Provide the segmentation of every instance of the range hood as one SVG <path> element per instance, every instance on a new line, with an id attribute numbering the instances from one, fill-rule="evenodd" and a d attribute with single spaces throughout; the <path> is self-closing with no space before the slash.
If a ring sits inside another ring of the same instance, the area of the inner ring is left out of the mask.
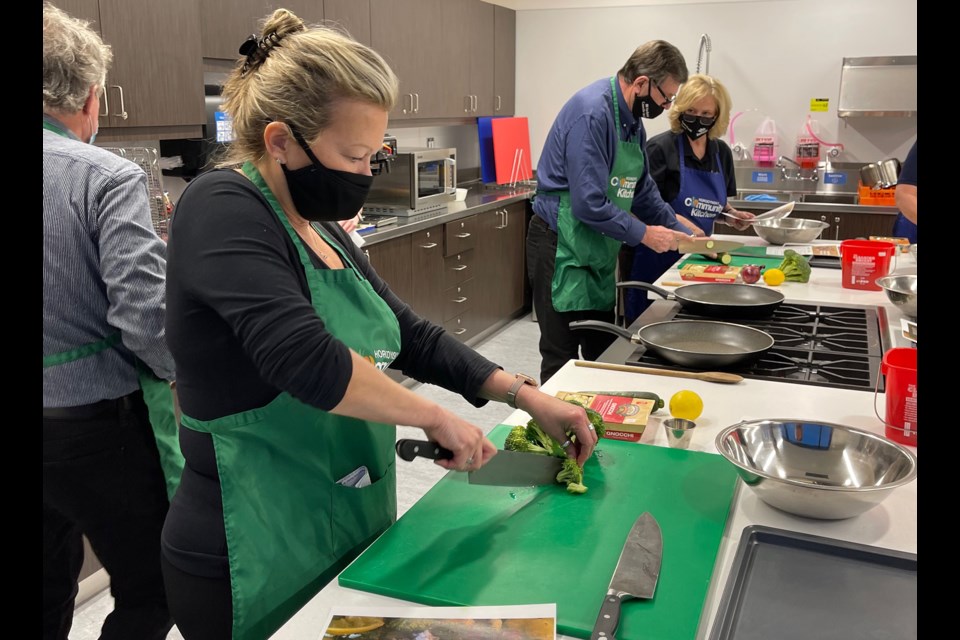
<path id="1" fill-rule="evenodd" d="M 862 117 L 917 117 L 917 55 L 908 56 L 849 57 L 843 59 L 837 113 L 839 118 Z"/>

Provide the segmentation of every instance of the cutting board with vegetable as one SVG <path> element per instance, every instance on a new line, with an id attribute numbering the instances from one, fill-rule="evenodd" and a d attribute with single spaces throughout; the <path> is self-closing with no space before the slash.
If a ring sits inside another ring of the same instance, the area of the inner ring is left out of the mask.
<path id="1" fill-rule="evenodd" d="M 594 455 L 585 466 L 586 495 L 569 494 L 562 485 L 521 488 L 468 485 L 466 474 L 450 472 L 339 576 L 339 585 L 427 605 L 464 606 L 557 603 L 557 632 L 588 639 L 625 539 L 638 515 L 648 510 L 659 522 L 664 538 L 662 567 L 654 599 L 625 602 L 617 636 L 621 640 L 679 640 L 694 639 L 737 481 L 733 467 L 719 455 L 627 442 L 601 440 Z M 490 433 L 491 440 L 501 447 L 510 427 L 501 424 Z"/>
<path id="2" fill-rule="evenodd" d="M 768 257 L 731 255 L 730 266 L 743 266 L 749 264 L 756 264 L 761 265 L 767 268 L 775 268 L 779 266 L 783 259 L 779 256 Z M 698 255 L 693 255 L 678 265 L 678 269 L 688 264 L 699 264 L 706 265 L 719 264 L 718 260 L 714 260 Z"/>

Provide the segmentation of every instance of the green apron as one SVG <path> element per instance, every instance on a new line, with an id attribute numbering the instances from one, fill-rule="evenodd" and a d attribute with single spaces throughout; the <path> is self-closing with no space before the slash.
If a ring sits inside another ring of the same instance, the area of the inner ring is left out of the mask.
<path id="1" fill-rule="evenodd" d="M 545 193 L 559 197 L 557 226 L 558 240 L 552 289 L 553 306 L 558 312 L 614 309 L 616 301 L 615 273 L 618 254 L 623 242 L 600 234 L 572 214 L 569 190 Z M 625 211 L 630 212 L 635 189 L 645 166 L 645 157 L 641 144 L 634 142 L 619 141 L 612 170 L 608 178 L 607 198 L 615 205 Z M 621 128 L 617 101 L 616 78 L 611 77 L 612 105 L 617 136 Z"/>
<path id="2" fill-rule="evenodd" d="M 173 394 L 168 382 L 155 376 L 144 363 L 137 360 L 137 369 L 140 386 L 148 411 L 150 423 L 157 444 L 162 469 L 165 477 L 168 499 L 172 498 L 178 486 L 184 465 L 184 460 L 179 444 L 178 426 L 175 414 Z M 94 355 L 112 347 L 120 342 L 120 333 L 116 332 L 105 338 L 67 351 L 43 357 L 43 368 L 60 365 Z M 64 137 L 70 137 L 66 132 L 45 121 L 42 127 Z"/>
<path id="3" fill-rule="evenodd" d="M 396 519 L 395 427 L 336 415 L 311 407 L 282 392 L 266 406 L 205 422 L 183 415 L 183 427 L 212 434 L 221 487 L 233 602 L 233 639 L 238 640 L 266 638 L 287 620 Z M 317 269 L 266 183 L 252 164 L 246 162 L 242 171 L 263 193 L 296 246 L 309 286 L 312 304 L 331 334 L 383 370 L 399 355 L 400 333 L 396 316 L 340 248 L 314 227 L 341 255 L 345 269 Z M 336 482 L 362 465 L 368 468 L 372 484 L 362 488 L 344 487 Z"/>

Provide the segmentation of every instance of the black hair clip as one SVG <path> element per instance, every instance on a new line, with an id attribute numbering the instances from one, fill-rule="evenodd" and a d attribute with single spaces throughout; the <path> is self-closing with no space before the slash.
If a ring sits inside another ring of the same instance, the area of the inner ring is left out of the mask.
<path id="1" fill-rule="evenodd" d="M 239 46 L 239 53 L 245 56 L 249 59 L 259 46 L 259 38 L 255 35 L 251 35 Z"/>

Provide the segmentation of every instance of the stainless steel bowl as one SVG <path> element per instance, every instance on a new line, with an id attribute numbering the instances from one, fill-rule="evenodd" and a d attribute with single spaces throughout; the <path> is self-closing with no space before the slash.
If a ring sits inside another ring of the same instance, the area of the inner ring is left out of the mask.
<path id="1" fill-rule="evenodd" d="M 912 319 L 917 319 L 917 275 L 889 275 L 875 279 L 875 284 L 885 291 L 888 299 L 906 316 Z"/>
<path id="2" fill-rule="evenodd" d="M 720 454 L 734 465 L 747 486 L 762 500 L 771 506 L 796 515 L 821 519 L 843 519 L 857 516 L 882 502 L 893 490 L 914 480 L 917 475 L 917 458 L 909 449 L 878 435 L 843 425 L 795 419 L 767 419 L 742 422 L 723 429 L 716 439 L 716 446 Z"/>
<path id="3" fill-rule="evenodd" d="M 789 243 L 807 243 L 817 238 L 830 225 L 826 222 L 801 218 L 782 218 L 778 219 L 762 220 L 754 222 L 751 226 L 759 237 L 772 244 L 782 245 Z"/>

